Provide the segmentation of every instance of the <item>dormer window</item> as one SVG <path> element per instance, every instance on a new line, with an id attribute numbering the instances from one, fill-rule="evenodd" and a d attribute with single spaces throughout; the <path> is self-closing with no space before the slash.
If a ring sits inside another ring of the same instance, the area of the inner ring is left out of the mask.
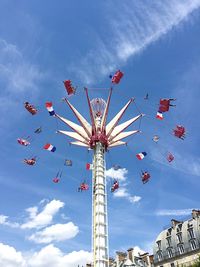
<path id="1" fill-rule="evenodd" d="M 172 228 L 169 228 L 167 232 L 167 236 L 171 236 L 171 234 Z"/>
<path id="2" fill-rule="evenodd" d="M 188 234 L 190 239 L 191 239 L 195 238 L 193 228 L 188 228 Z"/>
<path id="3" fill-rule="evenodd" d="M 194 239 L 190 241 L 190 245 L 192 250 L 195 250 L 197 246 L 196 245 L 196 241 Z"/>
<path id="4" fill-rule="evenodd" d="M 177 235 L 178 243 L 182 243 L 182 233 L 180 231 Z"/>
<path id="5" fill-rule="evenodd" d="M 161 250 L 161 240 L 160 240 L 156 242 L 157 244 L 158 251 L 159 250 Z"/>
<path id="6" fill-rule="evenodd" d="M 171 236 L 168 236 L 166 239 L 167 243 L 167 247 L 170 247 L 171 245 Z"/>
<path id="7" fill-rule="evenodd" d="M 168 253 L 168 257 L 171 258 L 173 257 L 173 253 L 171 248 L 170 247 L 167 251 Z"/>
<path id="8" fill-rule="evenodd" d="M 178 245 L 178 250 L 180 254 L 183 254 L 184 252 L 184 248 L 183 244 L 179 244 L 181 245 Z"/>
<path id="9" fill-rule="evenodd" d="M 163 257 L 162 254 L 162 252 L 160 251 L 158 252 L 157 253 L 158 261 L 161 261 Z"/>

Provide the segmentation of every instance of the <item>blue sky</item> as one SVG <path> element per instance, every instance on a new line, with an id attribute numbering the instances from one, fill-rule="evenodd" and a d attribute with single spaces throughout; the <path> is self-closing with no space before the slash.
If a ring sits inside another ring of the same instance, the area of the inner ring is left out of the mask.
<path id="1" fill-rule="evenodd" d="M 91 185 L 91 172 L 85 170 L 85 164 L 92 161 L 92 153 L 84 149 L 68 145 L 69 139 L 55 133 L 57 129 L 69 130 L 64 125 L 49 116 L 45 108 L 45 101 L 52 101 L 58 114 L 75 121 L 73 114 L 61 99 L 66 96 L 62 81 L 70 78 L 78 88 L 76 95 L 70 98 L 71 103 L 89 120 L 83 87 L 94 88 L 109 88 L 110 84 L 109 75 L 120 68 L 124 73 L 123 79 L 114 89 L 109 115 L 110 120 L 131 97 L 135 97 L 135 102 L 140 111 L 147 115 L 142 119 L 141 128 L 142 133 L 127 139 L 128 147 L 114 148 L 107 153 L 108 196 L 110 256 L 114 256 L 115 251 L 137 246 L 142 250 L 151 252 L 152 243 L 164 226 L 168 225 L 172 218 L 181 219 L 190 214 L 192 208 L 199 208 L 199 191 L 200 181 L 199 130 L 198 110 L 200 94 L 200 57 L 200 0 L 166 0 L 161 3 L 146 0 L 136 1 L 63 1 L 20 1 L 2 0 L 0 4 L 0 94 L 1 128 L 0 132 L 1 152 L 0 187 L 0 262 L 2 266 L 27 267 L 47 267 L 51 258 L 51 267 L 75 266 L 90 261 L 91 239 L 91 187 L 88 192 L 78 193 L 77 188 L 84 179 Z M 177 98 L 176 107 L 165 113 L 163 122 L 154 119 L 158 108 L 159 98 Z M 171 132 L 177 123 L 186 126 L 187 133 L 184 141 L 175 138 Z M 22 107 L 25 100 L 35 104 L 39 111 L 36 116 L 32 116 Z M 121 188 L 117 193 L 111 194 L 109 190 L 113 177 L 119 178 Z M 144 168 L 151 173 L 151 181 L 143 186 L 140 178 L 140 172 Z M 23 147 L 17 144 L 17 137 L 32 136 L 31 146 Z M 37 154 L 39 159 L 35 166 L 26 166 L 22 163 L 23 159 Z M 107 98 L 108 90 L 89 90 L 91 98 L 98 97 Z M 133 103 L 127 111 L 124 121 L 138 114 L 138 110 Z M 45 152 L 42 148 L 47 141 L 58 147 L 55 153 Z M 52 179 L 59 170 L 64 170 L 60 184 L 53 184 Z M 165 156 L 168 151 L 173 153 L 175 160 L 170 165 L 166 160 Z M 147 155 L 143 161 L 138 161 L 135 155 L 142 151 L 146 151 Z M 70 159 L 74 162 L 72 167 L 63 166 L 64 159 Z M 118 164 L 123 168 L 116 172 L 111 169 L 113 164 Z M 41 125 L 43 130 L 39 135 L 34 134 L 34 130 Z M 153 143 L 152 138 L 156 134 L 160 136 L 158 144 Z M 136 122 L 130 129 L 138 129 L 140 123 Z M 149 93 L 149 101 L 144 100 L 145 93 Z"/>

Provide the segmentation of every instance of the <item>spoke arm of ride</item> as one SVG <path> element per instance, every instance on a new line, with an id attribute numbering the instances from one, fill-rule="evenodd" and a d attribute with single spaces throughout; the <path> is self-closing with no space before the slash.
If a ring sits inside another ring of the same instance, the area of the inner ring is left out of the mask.
<path id="1" fill-rule="evenodd" d="M 89 149 L 89 146 L 84 143 L 77 141 L 73 141 L 75 142 L 70 142 L 70 144 L 79 146 L 88 147 Z"/>
<path id="2" fill-rule="evenodd" d="M 110 144 L 112 144 L 123 139 L 127 137 L 135 134 L 141 131 L 137 130 L 134 130 L 132 131 L 123 132 L 119 134 L 111 140 L 109 140 L 110 142 Z"/>
<path id="3" fill-rule="evenodd" d="M 110 148 L 122 145 L 126 145 L 128 143 L 123 141 L 122 141 L 118 141 L 112 144 L 110 144 L 109 143 L 108 148 Z"/>
<path id="4" fill-rule="evenodd" d="M 112 88 L 110 88 L 110 92 L 107 100 L 105 109 L 102 117 L 101 124 L 101 131 L 103 132 L 105 130 L 107 117 L 110 104 L 110 101 L 112 93 Z"/>
<path id="5" fill-rule="evenodd" d="M 75 108 L 65 97 L 65 100 L 68 105 L 73 112 L 83 128 L 84 128 L 86 133 L 87 133 L 88 137 L 91 137 L 91 126 L 88 122 Z"/>
<path id="6" fill-rule="evenodd" d="M 66 131 L 60 130 L 57 131 L 57 132 L 73 138 L 77 140 L 78 141 L 82 142 L 86 144 L 88 144 L 87 140 L 82 137 L 82 136 L 75 132 Z"/>
<path id="7" fill-rule="evenodd" d="M 134 99 L 130 99 L 128 102 L 119 112 L 108 124 L 106 127 L 106 131 L 107 137 L 109 137 L 116 126 L 122 117 L 126 110 L 133 100 Z"/>
<path id="8" fill-rule="evenodd" d="M 92 109 L 88 93 L 88 89 L 86 87 L 85 89 L 86 95 L 88 103 L 90 115 L 92 124 L 92 128 L 93 134 L 96 133 L 96 129 L 95 120 Z"/>
<path id="9" fill-rule="evenodd" d="M 83 127 L 73 122 L 62 117 L 57 114 L 55 116 L 70 127 L 72 129 L 86 140 L 89 141 L 88 137 Z"/>
<path id="10" fill-rule="evenodd" d="M 109 136 L 109 140 L 112 141 L 117 135 L 121 133 L 128 127 L 137 120 L 143 116 L 145 115 L 141 114 L 137 116 L 117 126 L 116 126 L 112 132 L 112 135 Z"/>

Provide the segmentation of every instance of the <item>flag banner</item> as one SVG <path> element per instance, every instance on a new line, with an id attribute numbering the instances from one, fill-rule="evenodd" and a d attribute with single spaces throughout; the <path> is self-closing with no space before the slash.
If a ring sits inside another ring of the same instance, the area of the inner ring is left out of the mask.
<path id="1" fill-rule="evenodd" d="M 43 148 L 46 150 L 53 152 L 57 151 L 56 150 L 56 147 L 51 144 L 47 143 Z"/>
<path id="2" fill-rule="evenodd" d="M 139 153 L 135 156 L 140 160 L 141 160 L 148 154 L 145 152 L 140 152 L 142 153 Z"/>
<path id="3" fill-rule="evenodd" d="M 54 116 L 55 114 L 55 112 L 53 108 L 52 102 L 46 102 L 46 104 L 45 104 L 48 111 L 50 115 L 50 116 Z"/>
<path id="4" fill-rule="evenodd" d="M 163 120 L 164 118 L 162 112 L 158 111 L 156 117 L 158 119 Z"/>
<path id="5" fill-rule="evenodd" d="M 72 166 L 72 160 L 66 159 L 64 165 L 68 166 Z"/>
<path id="6" fill-rule="evenodd" d="M 92 170 L 93 166 L 93 164 L 87 163 L 86 164 L 86 170 Z"/>

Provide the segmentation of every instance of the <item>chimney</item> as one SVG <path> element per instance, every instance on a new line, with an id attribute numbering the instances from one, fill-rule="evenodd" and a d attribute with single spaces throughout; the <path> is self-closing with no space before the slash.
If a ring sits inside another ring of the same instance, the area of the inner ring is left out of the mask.
<path id="1" fill-rule="evenodd" d="M 174 219 L 171 220 L 172 228 L 175 228 L 176 225 L 182 222 Z"/>
<path id="2" fill-rule="evenodd" d="M 126 260 L 127 254 L 128 253 L 117 251 L 116 253 L 116 257 L 117 265 L 118 267 L 120 263 Z"/>
<path id="3" fill-rule="evenodd" d="M 200 210 L 193 209 L 192 212 L 192 218 L 194 219 L 200 217 Z"/>
<path id="4" fill-rule="evenodd" d="M 133 263 L 133 252 L 134 248 L 130 248 L 127 250 L 128 254 L 128 259 L 130 259 Z"/>

